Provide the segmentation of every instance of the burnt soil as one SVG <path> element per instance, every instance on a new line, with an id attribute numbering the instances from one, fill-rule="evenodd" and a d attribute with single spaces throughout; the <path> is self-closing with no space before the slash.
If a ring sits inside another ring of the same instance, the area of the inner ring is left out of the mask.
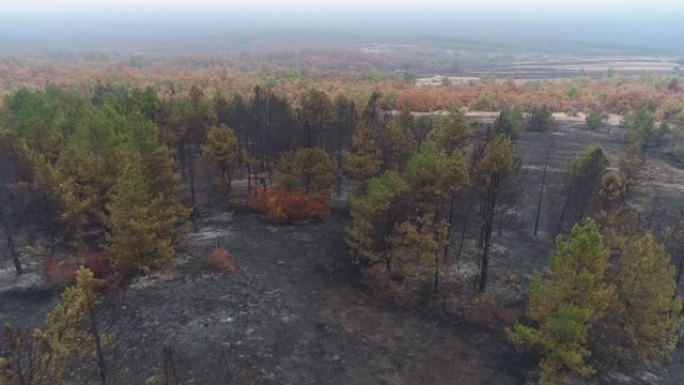
<path id="1" fill-rule="evenodd" d="M 532 369 L 530 361 L 514 351 L 502 333 L 436 314 L 426 305 L 403 307 L 370 292 L 357 266 L 350 263 L 344 238 L 349 218 L 339 210 L 320 220 L 306 224 L 275 225 L 240 206 L 218 208 L 209 204 L 202 214 L 198 233 L 188 233 L 173 271 L 148 275 L 105 297 L 100 318 L 114 341 L 109 358 L 113 384 L 143 384 L 149 376 L 166 372 L 183 384 L 523 384 Z M 520 309 L 524 304 L 519 300 L 531 272 L 545 267 L 552 244 L 547 234 L 559 196 L 554 195 L 566 166 L 588 143 L 602 144 L 613 166 L 625 145 L 623 129 L 616 127 L 587 132 L 582 124 L 564 124 L 554 136 L 555 146 L 550 164 L 539 236 L 531 234 L 547 134 L 525 132 L 519 140 L 525 182 L 534 192 L 522 196 L 518 212 L 494 241 L 491 291 Z M 641 170 L 641 182 L 629 203 L 646 213 L 653 211 L 653 229 L 665 227 L 677 213 L 667 208 L 682 207 L 682 167 L 656 151 L 647 151 L 647 159 Z M 16 281 L 10 274 L 0 274 L 0 321 L 40 326 L 46 312 L 54 305 L 57 291 L 42 288 L 37 265 L 28 267 L 33 272 Z M 684 349 L 681 345 L 670 364 L 626 375 L 612 373 L 591 383 L 677 385 L 684 379 Z M 239 267 L 235 273 L 221 273 L 205 262 L 216 242 L 228 249 Z M 467 243 L 461 266 L 453 274 L 445 272 L 444 281 L 464 279 L 478 252 Z"/>
<path id="2" fill-rule="evenodd" d="M 220 244 L 228 249 L 239 265 L 238 271 L 230 274 L 211 272 L 192 255 L 178 265 L 173 276 L 138 282 L 128 289 L 119 316 L 128 320 L 117 324 L 132 328 L 128 330 L 117 330 L 122 345 L 137 346 L 127 351 L 125 362 L 148 362 L 142 372 L 128 379 L 133 383 L 162 370 L 161 352 L 164 347 L 172 347 L 182 382 L 194 378 L 205 384 L 244 383 L 285 384 L 515 384 L 522 381 L 514 353 L 503 338 L 474 328 L 438 321 L 433 316 L 398 308 L 370 295 L 360 283 L 360 278 L 346 257 L 344 230 L 347 219 L 335 213 L 318 222 L 301 225 L 273 225 L 254 214 L 245 213 L 208 218 L 203 222 L 199 233 L 188 237 L 195 250 L 208 250 L 215 245 L 217 236 Z"/>

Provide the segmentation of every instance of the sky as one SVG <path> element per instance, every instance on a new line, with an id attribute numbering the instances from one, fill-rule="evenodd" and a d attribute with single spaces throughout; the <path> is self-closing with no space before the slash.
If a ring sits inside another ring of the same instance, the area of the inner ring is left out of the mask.
<path id="1" fill-rule="evenodd" d="M 327 31 L 366 36 L 383 35 L 432 35 L 498 42 L 557 41 L 604 43 L 664 49 L 684 56 L 684 0 L 161 0 L 0 0 L 0 55 L 4 47 L 23 48 L 38 45 L 50 47 L 58 45 L 83 46 L 87 44 L 126 44 L 137 41 L 206 41 L 210 38 L 227 40 L 239 33 L 290 30 Z"/>
<path id="2" fill-rule="evenodd" d="M 269 12 L 322 12 L 345 11 L 376 12 L 381 10 L 408 11 L 519 11 L 549 11 L 568 12 L 613 11 L 622 12 L 684 10 L 684 1 L 680 0 L 476 0 L 372 0 L 253 0 L 247 1 L 241 0 L 0 0 L 0 5 L 6 12 L 87 12 L 110 11 L 130 12 L 137 11 L 182 11 Z"/>

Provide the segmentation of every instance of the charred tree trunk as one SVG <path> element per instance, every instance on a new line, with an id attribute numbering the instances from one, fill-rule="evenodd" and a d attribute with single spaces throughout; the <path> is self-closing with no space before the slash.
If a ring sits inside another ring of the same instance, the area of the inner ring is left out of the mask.
<path id="1" fill-rule="evenodd" d="M 186 145 L 183 143 L 178 146 L 178 155 L 179 163 L 181 174 L 182 180 L 186 180 L 187 176 L 186 165 Z"/>
<path id="2" fill-rule="evenodd" d="M 585 212 L 587 209 L 587 207 L 591 198 L 590 196 L 584 195 L 581 202 L 579 213 L 577 218 L 576 223 L 581 223 L 585 216 Z"/>
<path id="3" fill-rule="evenodd" d="M 540 213 L 542 205 L 544 192 L 547 173 L 548 168 L 548 164 L 551 148 L 550 144 L 549 144 L 545 153 L 544 164 L 542 176 L 541 186 L 537 203 L 535 218 L 534 236 L 536 237 L 538 233 L 539 223 L 540 217 Z"/>
<path id="4" fill-rule="evenodd" d="M 191 148 L 190 152 L 189 161 L 190 193 L 191 191 L 191 209 L 192 207 L 191 216 L 191 220 L 193 228 L 193 232 L 198 232 L 197 221 L 196 195 L 195 177 L 195 173 L 194 158 L 193 150 Z"/>
<path id="5" fill-rule="evenodd" d="M 337 196 L 341 195 L 341 187 L 344 173 L 343 170 L 343 166 L 342 162 L 343 162 L 342 150 L 338 150 L 336 154 L 337 164 L 336 191 Z"/>
<path id="6" fill-rule="evenodd" d="M 489 188 L 486 197 L 484 216 L 484 220 L 482 228 L 483 245 L 483 249 L 480 268 L 478 291 L 482 293 L 485 292 L 488 274 L 489 257 L 491 242 L 491 236 L 495 214 L 498 191 L 498 184 L 499 176 L 497 175 Z"/>
<path id="7" fill-rule="evenodd" d="M 227 181 L 227 193 L 229 197 L 232 192 L 232 174 L 229 168 L 225 173 Z"/>
<path id="8" fill-rule="evenodd" d="M 7 248 L 8 250 L 16 270 L 16 274 L 20 275 L 24 273 L 19 257 L 14 240 L 12 223 L 11 214 L 6 210 L 3 214 L 2 221 L 3 219 L 3 225 L 6 236 L 7 242 Z"/>
<path id="9" fill-rule="evenodd" d="M 56 240 L 56 234 L 55 225 L 52 217 L 51 212 L 49 201 L 47 194 L 43 194 L 42 198 L 43 202 L 43 209 L 45 213 L 46 218 L 46 222 L 48 226 L 49 238 L 50 242 L 49 249 L 49 254 L 53 256 L 55 252 Z"/>
<path id="10" fill-rule="evenodd" d="M 248 160 L 246 163 L 247 172 L 248 190 L 248 196 L 250 192 L 251 193 L 252 188 L 251 181 L 251 167 Z"/>
<path id="11" fill-rule="evenodd" d="M 443 252 L 443 259 L 446 263 L 451 242 L 451 236 L 453 224 L 453 216 L 455 205 L 455 194 L 452 194 L 449 212 L 448 217 L 446 234 L 447 238 Z M 437 253 L 435 254 L 434 283 L 434 292 L 438 294 L 439 286 L 439 258 Z"/>
<path id="12" fill-rule="evenodd" d="M 470 214 L 470 210 L 466 210 L 465 216 L 462 227 L 459 247 L 456 258 L 457 262 L 459 260 L 462 254 L 463 249 L 465 240 L 467 233 L 469 222 Z"/>
<path id="13" fill-rule="evenodd" d="M 684 273 L 684 256 L 683 254 L 680 258 L 679 263 L 677 268 L 677 272 L 676 276 L 675 281 L 676 284 L 678 289 L 681 288 L 682 283 L 681 280 Z"/>
<path id="14" fill-rule="evenodd" d="M 253 168 L 253 182 L 255 186 L 258 186 L 259 182 L 259 176 L 257 172 Z"/>
<path id="15" fill-rule="evenodd" d="M 481 199 L 480 198 L 479 212 L 480 218 L 484 219 L 486 217 L 488 208 L 487 205 L 488 204 L 487 199 L 488 199 L 486 196 Z M 484 244 L 484 221 L 483 221 L 480 227 L 480 232 L 478 238 L 478 248 L 482 248 Z"/>
<path id="16" fill-rule="evenodd" d="M 569 194 L 566 198 L 561 210 L 560 216 L 557 224 L 553 238 L 555 239 L 556 236 L 561 233 L 563 223 L 567 207 L 569 203 Z"/>
<path id="17" fill-rule="evenodd" d="M 238 132 L 237 138 L 238 136 L 237 145 L 237 162 L 238 168 L 241 168 L 243 163 L 242 141 L 241 135 Z"/>
<path id="18" fill-rule="evenodd" d="M 88 309 L 88 314 L 90 322 L 96 349 L 96 356 L 100 381 L 102 385 L 105 385 L 107 381 L 106 370 L 106 363 L 102 344 L 101 337 L 98 330 L 97 323 L 96 314 L 93 306 L 91 305 Z"/>
<path id="19" fill-rule="evenodd" d="M 505 211 L 503 207 L 499 208 L 499 212 L 497 224 L 497 235 L 500 239 L 501 238 L 503 233 L 503 223 L 505 215 Z"/>
<path id="20" fill-rule="evenodd" d="M 176 367 L 173 354 L 173 349 L 170 347 L 165 347 L 163 350 L 164 364 L 164 368 L 165 384 L 168 385 L 172 383 L 170 379 L 173 379 L 173 385 L 179 385 L 179 382 L 177 374 Z"/>

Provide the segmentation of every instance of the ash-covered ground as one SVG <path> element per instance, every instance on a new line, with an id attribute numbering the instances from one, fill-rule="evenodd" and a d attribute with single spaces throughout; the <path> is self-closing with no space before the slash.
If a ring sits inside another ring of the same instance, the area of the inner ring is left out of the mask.
<path id="1" fill-rule="evenodd" d="M 180 384 L 291 384 L 522 384 L 534 365 L 530 359 L 514 351 L 501 332 L 472 325 L 452 313 L 437 314 L 425 303 L 406 308 L 373 293 L 348 257 L 344 238 L 349 219 L 342 210 L 336 210 L 324 219 L 307 224 L 275 225 L 238 205 L 221 208 L 209 205 L 201 217 L 198 233 L 188 233 L 173 271 L 142 277 L 123 290 L 107 293 L 99 316 L 114 341 L 109 358 L 115 384 L 142 384 L 151 375 L 172 371 Z M 530 273 L 545 266 L 553 246 L 547 231 L 553 224 L 557 189 L 566 165 L 588 144 L 597 143 L 604 147 L 613 167 L 625 146 L 624 131 L 616 126 L 589 132 L 579 123 L 564 123 L 556 134 L 524 133 L 520 139 L 524 181 L 532 192 L 521 197 L 520 209 L 506 222 L 501 235 L 496 234 L 490 290 L 503 299 L 503 305 L 522 312 L 524 303 L 521 299 Z M 683 205 L 682 167 L 657 151 L 647 151 L 647 159 L 641 170 L 641 182 L 629 203 L 648 215 L 652 212 L 652 229 L 662 228 L 674 219 L 675 209 Z M 30 273 L 16 280 L 9 269 L 0 270 L 0 321 L 40 326 L 46 312 L 55 304 L 57 293 L 42 287 L 38 264 L 29 267 Z M 583 383 L 679 385 L 684 381 L 684 347 L 679 347 L 670 364 L 626 374 L 615 373 Z M 477 251 L 474 247 L 476 224 L 457 267 L 444 273 L 444 295 L 457 298 L 459 293 L 450 294 L 449 280 L 469 279 Z M 538 237 L 532 234 L 545 145 L 550 137 L 554 142 Z M 207 265 L 206 258 L 217 243 L 228 250 L 239 266 L 235 273 L 221 273 Z"/>

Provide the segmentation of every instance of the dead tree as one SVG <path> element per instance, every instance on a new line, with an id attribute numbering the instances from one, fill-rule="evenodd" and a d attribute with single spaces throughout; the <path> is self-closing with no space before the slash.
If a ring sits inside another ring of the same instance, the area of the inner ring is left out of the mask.
<path id="1" fill-rule="evenodd" d="M 174 352 L 172 347 L 164 347 L 163 350 L 164 377 L 165 382 L 164 385 L 169 385 L 171 384 L 178 385 L 180 384 L 177 373 L 176 366 L 174 359 Z M 173 379 L 173 382 L 170 380 Z"/>
<path id="2" fill-rule="evenodd" d="M 536 237 L 538 233 L 540 214 L 541 209 L 543 200 L 544 192 L 549 161 L 552 148 L 552 143 L 550 139 L 547 143 L 544 159 L 544 163 L 540 190 L 537 205 L 535 217 L 534 236 Z"/>
<path id="3" fill-rule="evenodd" d="M 19 254 L 16 248 L 14 237 L 13 215 L 12 214 L 13 197 L 11 192 L 6 192 L 5 196 L 7 200 L 7 205 L 1 214 L 2 216 L 2 221 L 7 243 L 7 249 L 15 267 L 16 274 L 20 275 L 24 273 L 19 257 Z"/>
<path id="4" fill-rule="evenodd" d="M 553 238 L 562 232 L 564 224 L 569 217 L 572 224 L 581 222 L 584 218 L 594 210 L 599 200 L 599 193 L 604 173 L 608 165 L 608 161 L 603 152 L 602 148 L 596 145 L 590 145 L 570 164 L 564 174 L 564 178 L 562 190 L 565 196 Z"/>
<path id="5" fill-rule="evenodd" d="M 88 304 L 87 314 L 95 344 L 96 362 L 98 369 L 98 373 L 101 385 L 106 385 L 107 381 L 107 366 L 104 354 L 104 350 L 101 335 L 98 330 L 99 330 L 97 320 L 95 308 L 92 303 Z"/>

